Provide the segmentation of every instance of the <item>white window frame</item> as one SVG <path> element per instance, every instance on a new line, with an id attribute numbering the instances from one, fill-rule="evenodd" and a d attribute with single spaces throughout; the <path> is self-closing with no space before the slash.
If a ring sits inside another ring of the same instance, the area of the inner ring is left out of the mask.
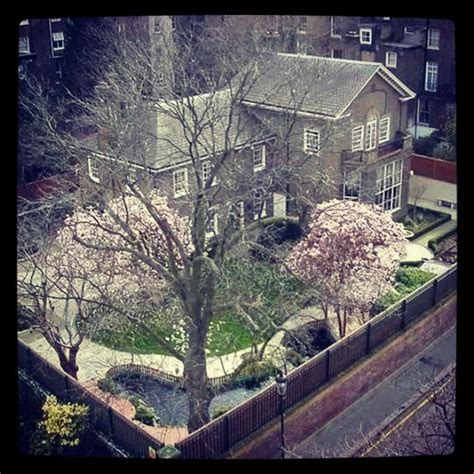
<path id="1" fill-rule="evenodd" d="M 22 54 L 28 54 L 32 51 L 30 51 L 30 46 L 29 37 L 27 36 L 23 36 L 19 37 L 19 53 Z M 25 48 L 21 49 L 21 45 L 23 40 L 26 41 L 26 50 Z"/>
<path id="2" fill-rule="evenodd" d="M 264 143 L 252 144 L 252 156 L 254 172 L 262 170 L 266 168 L 266 144 Z M 258 154 L 261 152 L 261 155 Z"/>
<path id="3" fill-rule="evenodd" d="M 100 183 L 99 166 L 99 161 L 97 158 L 89 157 L 88 160 L 88 172 L 89 178 L 93 181 L 97 183 Z"/>
<path id="4" fill-rule="evenodd" d="M 404 29 L 404 35 L 410 35 L 415 34 L 416 30 L 417 29 L 413 26 L 405 26 Z"/>
<path id="5" fill-rule="evenodd" d="M 437 92 L 438 82 L 439 63 L 432 61 L 427 61 L 425 69 L 425 91 L 432 92 Z"/>
<path id="6" fill-rule="evenodd" d="M 377 119 L 373 119 L 368 121 L 365 128 L 365 133 L 364 150 L 369 151 L 375 149 L 377 145 Z"/>
<path id="7" fill-rule="evenodd" d="M 201 162 L 201 174 L 203 183 L 204 185 L 207 181 L 209 177 L 212 167 L 211 163 L 209 159 L 206 160 Z M 213 186 L 217 184 L 217 178 L 215 175 L 212 181 L 211 186 Z"/>
<path id="8" fill-rule="evenodd" d="M 20 22 L 20 26 L 28 26 L 29 24 L 29 19 L 25 19 L 21 21 Z"/>
<path id="9" fill-rule="evenodd" d="M 313 129 L 308 129 L 304 128 L 304 152 L 307 154 L 318 156 L 320 155 L 321 147 L 320 131 Z M 317 147 L 315 148 L 311 146 L 310 142 L 309 137 L 312 137 L 312 140 L 317 137 Z"/>
<path id="10" fill-rule="evenodd" d="M 429 126 L 429 120 L 426 122 L 422 120 L 421 121 L 421 116 L 420 114 L 422 101 L 428 104 L 428 110 L 423 111 L 424 115 L 427 111 L 428 115 L 428 118 L 430 118 L 430 112 L 429 101 L 425 99 L 418 99 L 417 114 L 417 124 L 425 126 Z"/>
<path id="11" fill-rule="evenodd" d="M 398 53 L 393 51 L 387 51 L 385 57 L 385 64 L 387 68 L 391 68 L 395 69 L 397 66 Z"/>
<path id="12" fill-rule="evenodd" d="M 117 30 L 120 34 L 121 33 L 125 32 L 126 27 L 125 23 L 117 23 Z"/>
<path id="13" fill-rule="evenodd" d="M 127 183 L 131 184 L 135 184 L 138 180 L 137 168 L 133 166 L 129 166 L 126 177 Z"/>
<path id="14" fill-rule="evenodd" d="M 340 59 L 342 59 L 342 55 L 343 51 L 339 49 L 337 49 L 331 48 L 331 58 Z M 336 57 L 334 54 L 336 50 L 337 51 L 340 53 L 340 57 Z"/>
<path id="15" fill-rule="evenodd" d="M 382 206 L 385 211 L 395 212 L 401 208 L 401 202 L 403 178 L 403 160 L 399 159 L 383 165 L 377 169 L 377 174 L 379 175 L 376 179 L 376 188 L 375 203 Z"/>
<path id="16" fill-rule="evenodd" d="M 237 217 L 240 230 L 242 230 L 245 226 L 245 204 L 243 200 L 239 201 L 235 204 L 236 213 L 236 217 Z"/>
<path id="17" fill-rule="evenodd" d="M 50 18 L 50 22 L 60 22 L 61 20 L 61 18 Z"/>
<path id="18" fill-rule="evenodd" d="M 267 200 L 264 196 L 264 194 L 258 191 L 256 191 L 254 195 L 254 220 L 256 220 L 260 217 L 260 218 L 264 218 L 267 217 Z"/>
<path id="19" fill-rule="evenodd" d="M 185 167 L 173 170 L 173 189 L 174 197 L 176 198 L 184 196 L 188 194 L 188 169 Z M 181 175 L 183 179 L 182 187 L 177 188 L 177 184 L 179 184 L 178 180 Z"/>
<path id="20" fill-rule="evenodd" d="M 354 173 L 356 174 L 356 178 L 358 178 L 356 186 L 357 190 L 357 196 L 355 196 L 347 194 L 348 172 L 348 170 L 344 170 L 343 187 L 343 199 L 345 200 L 349 200 L 360 201 L 360 193 L 361 189 L 362 173 L 359 171 Z M 352 184 L 353 183 L 357 180 L 352 180 Z M 349 172 L 353 175 L 354 172 Z"/>
<path id="21" fill-rule="evenodd" d="M 359 125 L 361 126 L 354 127 L 352 130 L 351 145 L 351 150 L 352 152 L 359 151 L 363 151 L 364 149 L 364 125 Z"/>
<path id="22" fill-rule="evenodd" d="M 217 235 L 218 233 L 218 207 L 216 206 L 210 209 L 209 210 L 207 215 L 208 221 L 207 219 L 206 225 L 205 234 L 207 238 L 213 237 Z"/>
<path id="23" fill-rule="evenodd" d="M 373 32 L 372 28 L 361 28 L 359 29 L 360 39 L 360 44 L 364 44 L 371 45 L 372 43 L 372 32 Z M 369 37 L 368 40 L 364 40 L 364 34 L 368 34 Z"/>
<path id="24" fill-rule="evenodd" d="M 379 120 L 379 144 L 387 142 L 390 140 L 390 126 L 391 124 L 390 117 L 385 117 Z"/>
<path id="25" fill-rule="evenodd" d="M 333 38 L 341 38 L 343 34 L 339 33 L 334 33 L 335 28 L 336 24 L 336 16 L 330 16 L 330 36 Z"/>
<path id="26" fill-rule="evenodd" d="M 51 38 L 53 53 L 64 51 L 65 47 L 64 34 L 63 32 L 53 32 L 51 36 Z M 55 43 L 59 43 L 59 46 L 55 46 Z"/>
<path id="27" fill-rule="evenodd" d="M 429 28 L 427 32 L 427 49 L 434 50 L 439 50 L 440 48 L 440 39 L 441 33 L 440 29 L 436 28 Z"/>

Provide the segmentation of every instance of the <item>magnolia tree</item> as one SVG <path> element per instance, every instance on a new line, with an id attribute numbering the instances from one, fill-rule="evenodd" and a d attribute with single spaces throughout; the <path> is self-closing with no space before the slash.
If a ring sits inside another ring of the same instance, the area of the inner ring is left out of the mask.
<path id="1" fill-rule="evenodd" d="M 357 314 L 367 315 L 371 305 L 391 288 L 395 274 L 405 250 L 406 240 L 403 225 L 394 222 L 391 216 L 378 207 L 353 201 L 331 200 L 318 205 L 312 213 L 308 233 L 305 238 L 294 247 L 288 256 L 286 262 L 287 268 L 303 281 L 317 288 L 321 306 L 327 320 L 330 309 L 334 310 L 337 317 L 340 338 L 345 336 L 348 319 Z"/>

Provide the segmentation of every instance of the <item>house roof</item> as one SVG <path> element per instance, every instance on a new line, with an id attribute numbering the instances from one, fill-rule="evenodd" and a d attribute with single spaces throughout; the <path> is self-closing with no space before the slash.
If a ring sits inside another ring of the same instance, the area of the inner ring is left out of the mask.
<path id="1" fill-rule="evenodd" d="M 226 149 L 226 140 L 228 149 L 244 146 L 268 136 L 269 132 L 251 124 L 252 118 L 247 114 L 242 114 L 235 103 L 229 90 L 222 90 L 217 92 L 188 97 L 178 100 L 164 100 L 156 106 L 155 125 L 156 129 L 157 146 L 155 160 L 150 165 L 155 168 L 160 168 L 192 159 L 189 148 L 191 142 L 195 143 L 196 148 L 192 155 L 203 157 L 215 155 Z"/>
<path id="2" fill-rule="evenodd" d="M 344 112 L 365 86 L 377 73 L 392 86 L 402 97 L 411 98 L 416 95 L 380 63 L 338 59 L 315 56 L 279 53 L 269 57 L 265 65 L 265 69 L 245 98 L 245 102 L 255 104 L 285 108 L 296 108 L 300 111 L 328 117 L 338 117 Z"/>

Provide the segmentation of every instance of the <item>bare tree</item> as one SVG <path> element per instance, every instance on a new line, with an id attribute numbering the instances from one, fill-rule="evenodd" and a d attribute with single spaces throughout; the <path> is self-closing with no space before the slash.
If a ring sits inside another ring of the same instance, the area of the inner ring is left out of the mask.
<path id="1" fill-rule="evenodd" d="M 287 184 L 291 178 L 295 187 L 312 184 L 313 193 L 296 194 L 293 198 L 307 206 L 320 198 L 330 184 L 323 173 L 309 173 L 305 164 L 309 159 L 314 170 L 314 156 L 289 156 L 288 145 L 294 132 L 298 108 L 311 87 L 311 81 L 324 78 L 324 71 L 316 78 L 303 78 L 299 70 L 288 71 L 278 87 L 288 88 L 297 77 L 298 95 L 294 94 L 277 128 L 275 118 L 245 105 L 245 100 L 265 70 L 268 58 L 253 37 L 241 37 L 223 33 L 219 43 L 210 45 L 208 37 L 195 36 L 163 35 L 159 44 L 151 44 L 147 36 L 103 38 L 103 44 L 110 44 L 110 54 L 102 58 L 108 66 L 92 97 L 78 98 L 70 90 L 65 100 L 69 120 L 82 127 L 95 126 L 98 130 L 95 145 L 88 144 L 88 151 L 73 134 L 52 126 L 49 136 L 67 149 L 68 156 L 75 156 L 79 161 L 83 175 L 90 173 L 94 180 L 84 180 L 74 196 L 75 215 L 86 220 L 90 232 L 85 238 L 74 224 L 70 228 L 75 242 L 102 258 L 110 253 L 132 257 L 138 262 L 136 271 L 143 271 L 142 281 L 153 282 L 160 286 L 165 282 L 169 291 L 179 302 L 186 329 L 187 347 L 184 352 L 174 349 L 173 354 L 184 363 L 185 388 L 189 396 L 189 430 L 193 431 L 209 421 L 209 405 L 212 395 L 207 380 L 205 348 L 211 320 L 222 310 L 232 308 L 250 322 L 255 320 L 248 308 L 259 309 L 259 297 L 253 295 L 249 301 L 240 301 L 230 293 L 227 301 L 216 301 L 216 290 L 224 264 L 232 257 L 236 246 L 246 242 L 253 246 L 251 235 L 260 225 L 273 190 L 282 189 L 288 197 Z M 176 213 L 189 216 L 190 248 L 181 238 L 153 199 L 156 188 L 172 197 L 176 192 L 172 174 L 165 171 L 178 163 L 186 167 L 187 183 L 183 183 L 182 196 L 170 201 Z M 151 237 L 137 227 L 145 214 L 166 242 L 166 251 L 158 255 Z M 252 144 L 265 142 L 266 158 L 271 165 L 256 173 L 252 159 Z M 202 66 L 198 75 L 192 66 L 199 54 L 212 54 L 212 70 Z M 140 205 L 141 215 L 128 214 L 129 199 Z M 100 285 L 95 285 L 106 305 L 115 305 Z M 255 223 L 241 227 L 242 218 L 249 220 L 249 214 L 256 216 Z M 52 124 L 50 112 L 43 108 L 41 119 Z M 187 95 L 183 96 L 172 85 L 179 81 Z M 78 308 L 87 295 L 74 295 Z M 91 174 L 92 160 L 100 165 L 96 174 Z M 129 316 L 137 309 L 133 306 L 121 311 Z M 138 306 L 143 308 L 153 295 L 148 295 Z M 110 242 L 104 237 L 99 244 L 92 236 L 110 237 Z M 123 213 L 115 211 L 121 201 Z M 146 325 L 146 318 L 140 318 L 140 324 Z"/>

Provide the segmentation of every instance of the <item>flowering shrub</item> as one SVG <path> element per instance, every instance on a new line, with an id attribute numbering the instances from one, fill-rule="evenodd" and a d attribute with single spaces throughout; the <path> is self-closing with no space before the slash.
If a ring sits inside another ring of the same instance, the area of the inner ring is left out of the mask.
<path id="1" fill-rule="evenodd" d="M 50 446 L 63 447 L 73 447 L 79 445 L 81 436 L 85 431 L 87 427 L 87 417 L 89 413 L 89 407 L 80 404 L 68 403 L 63 404 L 58 402 L 56 396 L 48 396 L 42 408 L 44 414 L 42 420 L 39 424 L 39 428 L 46 434 L 46 441 Z"/>

